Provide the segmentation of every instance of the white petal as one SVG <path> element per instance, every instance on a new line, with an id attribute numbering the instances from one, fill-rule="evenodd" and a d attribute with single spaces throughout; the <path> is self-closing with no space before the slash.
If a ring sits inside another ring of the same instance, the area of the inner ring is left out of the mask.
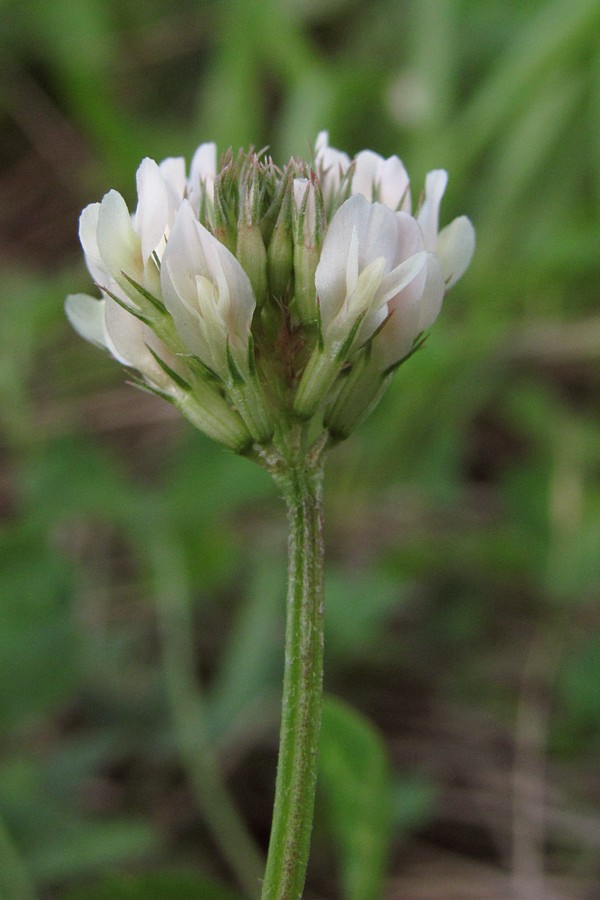
<path id="1" fill-rule="evenodd" d="M 465 215 L 455 219 L 439 233 L 436 244 L 436 254 L 439 258 L 447 290 L 460 278 L 470 263 L 475 247 L 475 232 L 471 222 Z"/>
<path id="2" fill-rule="evenodd" d="M 338 317 L 343 323 L 352 322 L 360 315 L 368 314 L 371 310 L 376 295 L 381 284 L 386 261 L 383 257 L 378 257 L 371 262 L 360 274 L 351 293 L 349 292 L 346 302 Z"/>
<path id="3" fill-rule="evenodd" d="M 158 166 L 155 161 L 149 158 L 145 158 L 140 165 L 136 174 L 138 201 L 135 220 L 141 243 L 141 251 L 143 266 L 147 264 L 151 255 L 165 239 L 167 229 L 170 225 L 170 205 L 167 185 Z"/>
<path id="4" fill-rule="evenodd" d="M 171 393 L 176 389 L 173 382 L 156 361 L 149 350 L 149 346 L 172 368 L 182 372 L 181 364 L 165 344 L 157 338 L 151 329 L 114 302 L 107 300 L 105 318 L 107 332 L 114 346 L 113 354 L 124 364 L 136 369 L 152 384 Z"/>
<path id="5" fill-rule="evenodd" d="M 106 331 L 114 349 L 110 352 L 123 364 L 137 369 L 143 373 L 144 361 L 148 352 L 144 345 L 142 334 L 142 328 L 147 328 L 143 323 L 112 300 L 106 299 L 105 317 Z"/>
<path id="6" fill-rule="evenodd" d="M 421 250 L 402 263 L 386 276 L 381 285 L 375 300 L 374 306 L 377 310 L 378 318 L 373 320 L 374 325 L 368 338 L 389 314 L 389 320 L 383 330 L 382 337 L 383 343 L 378 340 L 379 352 L 384 354 L 383 368 L 395 361 L 398 347 L 411 346 L 418 331 L 418 304 L 423 292 L 427 276 L 427 261 L 429 254 Z M 390 351 L 386 356 L 385 347 Z"/>
<path id="7" fill-rule="evenodd" d="M 332 321 L 341 309 L 346 298 L 347 286 L 347 270 L 351 247 L 353 240 L 358 244 L 356 233 L 358 219 L 368 217 L 369 204 L 361 194 L 343 203 L 333 217 L 326 234 L 315 274 L 315 284 L 320 306 L 321 316 L 324 328 Z"/>
<path id="8" fill-rule="evenodd" d="M 423 232 L 426 249 L 431 251 L 435 250 L 438 228 L 440 203 L 446 188 L 448 178 L 446 170 L 433 170 L 426 175 L 425 198 L 423 204 L 416 218 Z"/>
<path id="9" fill-rule="evenodd" d="M 424 249 L 422 234 L 415 220 L 406 213 L 395 213 L 381 203 L 370 203 L 359 193 L 343 203 L 334 216 L 325 237 L 319 263 L 315 275 L 315 280 L 324 329 L 337 316 L 348 296 L 348 266 L 352 260 L 351 249 L 355 240 L 358 251 L 358 274 L 376 258 L 382 257 L 386 260 L 385 275 L 404 261 Z M 357 266 L 354 262 L 352 272 Z"/>
<path id="10" fill-rule="evenodd" d="M 107 272 L 98 247 L 97 232 L 100 203 L 96 202 L 88 205 L 83 210 L 80 216 L 79 223 L 79 237 L 84 252 L 86 263 L 92 277 L 96 283 L 101 283 L 105 278 Z"/>
<path id="11" fill-rule="evenodd" d="M 198 223 L 198 227 L 208 267 L 208 275 L 215 285 L 220 286 L 223 293 L 223 298 L 220 297 L 220 304 L 229 332 L 230 341 L 232 345 L 237 341 L 246 355 L 252 320 L 256 305 L 256 299 L 248 276 L 235 256 L 205 228 Z M 224 297 L 224 286 L 225 283 L 228 299 L 226 305 L 221 301 Z"/>
<path id="12" fill-rule="evenodd" d="M 352 194 L 361 193 L 369 200 L 380 202 L 395 211 L 399 209 L 410 212 L 410 198 L 409 179 L 405 168 L 400 159 L 396 156 L 385 159 L 378 154 L 367 149 L 357 154 L 354 160 L 354 173 L 352 179 Z"/>
<path id="13" fill-rule="evenodd" d="M 381 199 L 377 195 L 377 190 L 379 182 L 381 167 L 384 161 L 380 155 L 369 150 L 365 150 L 358 153 L 354 159 L 354 170 L 352 178 L 352 194 L 362 194 L 368 201 L 372 202 Z"/>
<path id="14" fill-rule="evenodd" d="M 396 155 L 382 161 L 379 173 L 379 201 L 394 210 L 401 209 L 409 214 L 411 210 L 410 183 L 409 178 L 403 163 Z"/>
<path id="15" fill-rule="evenodd" d="M 158 167 L 161 175 L 165 182 L 173 198 L 177 198 L 177 209 L 184 196 L 187 186 L 186 168 L 185 159 L 182 157 L 168 157 L 160 162 Z"/>
<path id="16" fill-rule="evenodd" d="M 188 203 L 183 203 L 175 220 L 168 243 L 163 256 L 160 275 L 163 300 L 174 321 L 177 330 L 181 338 L 190 351 L 200 356 L 208 366 L 213 359 L 205 338 L 198 300 L 196 277 L 207 268 L 194 214 Z"/>
<path id="17" fill-rule="evenodd" d="M 424 250 L 405 260 L 387 275 L 383 280 L 377 298 L 379 306 L 389 301 L 403 290 L 422 270 L 427 260 L 427 254 Z"/>
<path id="18" fill-rule="evenodd" d="M 432 325 L 440 311 L 444 294 L 444 280 L 439 263 L 434 254 L 427 253 L 425 264 L 420 273 L 398 294 L 388 304 L 391 316 L 375 340 L 374 353 L 378 354 L 378 364 L 382 370 L 398 362 L 409 353 L 418 335 Z"/>
<path id="19" fill-rule="evenodd" d="M 318 154 L 324 151 L 329 145 L 329 133 L 327 130 L 323 130 L 318 133 L 315 143 L 315 153 Z"/>
<path id="20" fill-rule="evenodd" d="M 374 340 L 373 354 L 377 356 L 380 369 L 384 370 L 389 366 L 395 364 L 409 352 L 419 331 L 419 309 L 418 298 L 422 290 L 416 290 L 414 285 L 410 285 L 394 299 L 398 301 L 390 310 L 390 317 Z"/>
<path id="21" fill-rule="evenodd" d="M 81 337 L 102 348 L 107 349 L 105 326 L 105 300 L 100 300 L 84 294 L 77 294 L 67 296 L 65 303 L 65 312 L 71 324 Z"/>
<path id="22" fill-rule="evenodd" d="M 328 132 L 322 131 L 318 135 L 315 147 L 315 166 L 319 175 L 323 195 L 326 206 L 329 206 L 339 187 L 342 179 L 345 175 L 350 165 L 350 157 L 345 153 L 330 147 L 328 142 L 329 138 Z"/>
<path id="23" fill-rule="evenodd" d="M 441 309 L 445 290 L 443 272 L 435 255 L 429 254 L 427 259 L 425 284 L 419 305 L 418 333 L 427 330 L 436 320 Z"/>
<path id="24" fill-rule="evenodd" d="M 394 259 L 394 265 L 397 265 L 400 261 L 426 249 L 422 232 L 416 220 L 409 214 L 403 211 L 396 213 L 398 228 L 396 240 L 396 253 Z"/>
<path id="25" fill-rule="evenodd" d="M 168 244 L 163 257 L 161 272 L 161 280 L 164 301 L 175 322 L 176 327 L 186 345 L 210 366 L 214 360 L 223 359 L 227 337 L 232 347 L 237 346 L 243 354 L 245 364 L 251 324 L 256 302 L 248 277 L 235 257 L 197 221 L 190 203 L 184 200 L 176 217 Z M 212 329 L 214 346 L 210 345 L 208 329 Z"/>
<path id="26" fill-rule="evenodd" d="M 184 201 L 175 219 L 169 240 L 163 256 L 163 265 L 167 265 L 174 285 L 178 293 L 185 297 L 192 304 L 196 298 L 195 275 L 207 276 L 209 272 L 208 262 L 205 258 L 203 246 L 200 236 L 200 227 L 189 201 Z"/>
<path id="27" fill-rule="evenodd" d="M 195 212 L 198 216 L 203 192 L 206 191 L 209 201 L 213 202 L 214 190 L 214 183 L 217 171 L 217 149 L 215 143 L 202 143 L 195 152 L 191 162 L 189 182 L 189 198 Z"/>
<path id="28" fill-rule="evenodd" d="M 190 169 L 190 185 L 195 188 L 199 182 L 214 179 L 216 175 L 217 167 L 217 150 L 215 142 L 208 142 L 199 145 L 192 158 Z"/>
<path id="29" fill-rule="evenodd" d="M 141 248 L 139 236 L 134 230 L 128 208 L 122 196 L 116 190 L 111 190 L 104 197 L 100 206 L 97 231 L 98 248 L 103 262 L 107 270 L 117 281 L 122 280 L 122 273 L 126 272 L 129 276 L 139 281 L 143 279 L 143 270 L 141 256 Z"/>
<path id="30" fill-rule="evenodd" d="M 350 295 L 355 289 L 359 278 L 359 256 L 358 239 L 356 227 L 353 227 L 348 251 L 346 267 L 346 296 Z"/>

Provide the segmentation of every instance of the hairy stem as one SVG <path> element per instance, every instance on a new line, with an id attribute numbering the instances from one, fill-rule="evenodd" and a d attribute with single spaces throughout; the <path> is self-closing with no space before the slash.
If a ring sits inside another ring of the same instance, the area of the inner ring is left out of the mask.
<path id="1" fill-rule="evenodd" d="M 273 822 L 262 895 L 263 900 L 296 900 L 302 896 L 309 851 L 313 817 L 322 698 L 323 658 L 323 549 L 322 526 L 322 464 L 308 457 L 275 475 L 287 503 L 290 534 L 289 551 L 286 639 L 282 715 Z"/>

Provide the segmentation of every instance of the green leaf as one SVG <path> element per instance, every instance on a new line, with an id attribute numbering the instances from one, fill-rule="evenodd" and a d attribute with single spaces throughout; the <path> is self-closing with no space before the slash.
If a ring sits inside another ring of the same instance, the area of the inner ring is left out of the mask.
<path id="1" fill-rule="evenodd" d="M 323 800 L 339 852 L 344 900 L 379 900 L 383 895 L 383 884 L 391 834 L 391 781 L 388 763 L 382 740 L 374 728 L 363 716 L 338 699 L 326 697 L 324 702 L 319 765 L 320 786 L 323 790 Z"/>
<path id="2" fill-rule="evenodd" d="M 70 891 L 62 900 L 166 900 L 240 900 L 240 895 L 218 882 L 204 878 L 193 873 L 165 871 L 135 875 L 123 875 L 110 877 L 98 884 Z"/>

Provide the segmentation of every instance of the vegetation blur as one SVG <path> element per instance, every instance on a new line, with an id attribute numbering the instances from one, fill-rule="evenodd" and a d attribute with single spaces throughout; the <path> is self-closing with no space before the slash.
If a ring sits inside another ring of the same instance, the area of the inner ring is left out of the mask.
<path id="1" fill-rule="evenodd" d="M 266 473 L 196 434 L 168 405 L 127 385 L 121 367 L 72 333 L 62 311 L 66 293 L 93 290 L 77 241 L 78 211 L 113 186 L 135 204 L 135 171 L 142 157 L 189 156 L 201 141 L 216 140 L 220 149 L 268 145 L 276 161 L 308 154 L 319 129 L 329 129 L 331 145 L 353 153 L 365 147 L 404 159 L 417 197 L 427 170 L 443 166 L 451 174 L 441 220 L 467 213 L 477 228 L 478 246 L 472 267 L 450 295 L 425 347 L 400 370 L 382 404 L 354 436 L 330 455 L 326 473 L 327 625 L 325 711 L 317 815 L 306 894 L 312 900 L 588 899 L 600 883 L 600 305 L 600 3 L 596 0 L 223 0 L 26 0 L 0 5 L 0 225 L 2 266 L 0 348 L 0 896 L 6 900 L 232 900 L 244 896 L 203 813 L 210 786 L 205 762 L 214 753 L 259 852 L 265 853 L 273 796 L 283 653 L 286 534 L 284 508 Z"/>

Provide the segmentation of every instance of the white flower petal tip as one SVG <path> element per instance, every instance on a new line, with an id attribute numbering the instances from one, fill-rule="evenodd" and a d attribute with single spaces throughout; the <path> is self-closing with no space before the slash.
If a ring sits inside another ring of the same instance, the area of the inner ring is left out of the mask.
<path id="1" fill-rule="evenodd" d="M 204 181 L 215 178 L 217 173 L 217 148 L 215 142 L 207 142 L 199 145 L 192 158 L 190 170 L 190 180 L 193 186 L 197 175 L 198 181 Z"/>
<path id="2" fill-rule="evenodd" d="M 102 266 L 102 261 L 99 253 L 97 241 L 97 234 L 98 220 L 100 209 L 100 203 L 96 202 L 88 205 L 82 210 L 79 220 L 79 238 L 85 254 L 92 262 L 98 266 Z"/>
<path id="3" fill-rule="evenodd" d="M 408 175 L 400 159 L 396 155 L 386 159 L 372 151 L 366 150 L 360 152 L 355 158 L 352 179 L 352 193 L 364 195 L 369 201 L 380 202 L 394 211 L 401 209 L 405 211 L 410 211 L 410 185 Z"/>
<path id="4" fill-rule="evenodd" d="M 169 217 L 169 199 L 167 185 L 157 163 L 149 158 L 145 158 L 140 165 L 136 175 L 138 198 L 138 205 L 135 217 L 136 228 L 140 236 L 142 262 L 145 267 L 153 253 L 165 239 L 167 230 L 170 224 Z"/>
<path id="5" fill-rule="evenodd" d="M 98 249 L 106 271 L 117 281 L 122 280 L 122 271 L 126 272 L 137 280 L 142 280 L 141 244 L 139 236 L 135 231 L 127 205 L 122 196 L 116 190 L 111 190 L 103 197 L 98 214 L 97 235 Z"/>
<path id="6" fill-rule="evenodd" d="M 80 336 L 98 346 L 107 350 L 105 322 L 105 301 L 96 299 L 88 295 L 82 294 L 68 295 L 65 302 L 65 312 L 70 323 Z"/>
<path id="7" fill-rule="evenodd" d="M 450 289 L 465 272 L 472 258 L 476 245 L 475 230 L 470 220 L 465 215 L 455 219 L 447 226 L 439 232 L 436 243 L 436 254 L 439 258 L 445 280 L 446 290 Z"/>

